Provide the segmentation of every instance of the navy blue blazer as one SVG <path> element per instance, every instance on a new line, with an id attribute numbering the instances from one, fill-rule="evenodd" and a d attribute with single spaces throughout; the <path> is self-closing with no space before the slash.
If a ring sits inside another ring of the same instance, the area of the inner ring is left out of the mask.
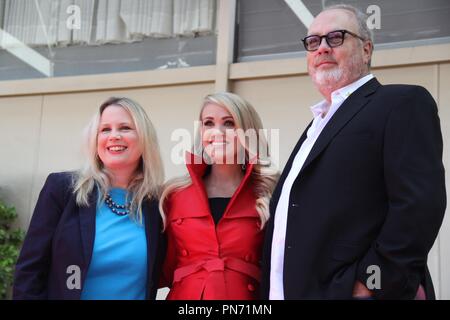
<path id="1" fill-rule="evenodd" d="M 39 196 L 29 228 L 16 266 L 13 289 L 13 299 L 80 299 L 81 293 L 92 256 L 95 234 L 97 191 L 95 190 L 91 193 L 88 207 L 81 207 L 76 204 L 75 195 L 72 191 L 72 185 L 73 173 L 67 172 L 49 174 Z M 148 272 L 147 299 L 155 299 L 158 285 L 162 262 L 165 254 L 165 239 L 162 233 L 162 221 L 159 213 L 157 201 L 144 201 L 143 206 L 143 213 L 145 217 L 145 228 L 147 240 Z M 75 273 L 68 268 L 73 265 L 78 266 L 81 272 L 81 288 L 77 289 L 67 284 L 69 277 Z"/>

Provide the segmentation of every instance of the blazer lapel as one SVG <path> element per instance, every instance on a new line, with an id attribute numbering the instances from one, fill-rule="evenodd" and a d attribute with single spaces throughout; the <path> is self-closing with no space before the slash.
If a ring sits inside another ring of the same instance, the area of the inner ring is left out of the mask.
<path id="1" fill-rule="evenodd" d="M 159 212 L 156 201 L 144 201 L 142 209 L 145 219 L 144 223 L 145 225 L 147 244 L 147 250 L 148 254 L 147 258 L 148 270 L 148 277 L 149 287 L 147 292 L 149 292 L 152 286 L 154 268 L 156 260 L 157 253 L 157 249 L 159 245 L 160 227 L 159 216 Z"/>
<path id="2" fill-rule="evenodd" d="M 89 207 L 84 206 L 80 207 L 79 210 L 80 227 L 82 244 L 84 259 L 87 268 L 89 265 L 91 260 L 94 242 L 95 234 L 96 208 L 97 206 L 97 190 L 96 186 L 89 196 Z"/>
<path id="3" fill-rule="evenodd" d="M 275 209 L 279 199 L 284 182 L 291 169 L 293 161 L 301 146 L 306 139 L 307 135 L 307 132 L 311 125 L 312 125 L 313 121 L 311 121 L 306 128 L 302 134 L 296 145 L 291 153 L 289 158 L 284 168 L 276 186 L 272 194 L 270 203 L 271 209 L 271 216 L 275 213 Z"/>
<path id="4" fill-rule="evenodd" d="M 327 146 L 334 137 L 370 100 L 368 97 L 381 85 L 374 77 L 350 95 L 339 108 L 325 127 L 316 141 L 303 166 L 299 174 L 299 177 L 306 168 L 310 165 Z"/>

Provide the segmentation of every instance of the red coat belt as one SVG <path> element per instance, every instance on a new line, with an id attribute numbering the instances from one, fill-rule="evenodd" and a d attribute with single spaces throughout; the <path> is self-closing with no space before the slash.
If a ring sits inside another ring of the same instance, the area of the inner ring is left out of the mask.
<path id="1" fill-rule="evenodd" d="M 259 267 L 253 264 L 237 258 L 215 258 L 197 262 L 189 265 L 180 267 L 175 270 L 174 274 L 173 283 L 181 281 L 183 278 L 195 273 L 203 269 L 209 272 L 216 271 L 223 271 L 227 269 L 239 272 L 251 277 L 259 282 L 260 280 L 261 272 Z"/>

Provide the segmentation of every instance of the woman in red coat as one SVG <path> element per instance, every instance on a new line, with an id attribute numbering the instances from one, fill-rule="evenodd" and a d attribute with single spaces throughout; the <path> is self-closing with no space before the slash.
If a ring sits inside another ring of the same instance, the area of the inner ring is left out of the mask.
<path id="1" fill-rule="evenodd" d="M 166 299 L 183 299 L 187 300 L 206 299 L 259 299 L 260 264 L 263 240 L 263 227 L 269 216 L 269 202 L 271 194 L 278 178 L 278 173 L 271 164 L 269 156 L 267 143 L 262 132 L 262 122 L 253 107 L 237 95 L 225 92 L 210 95 L 205 98 L 200 114 L 200 123 L 197 142 L 193 153 L 187 153 L 186 161 L 189 175 L 169 181 L 161 197 L 160 208 L 165 224 L 165 230 L 168 241 L 168 249 L 163 271 L 166 283 L 171 289 Z"/>

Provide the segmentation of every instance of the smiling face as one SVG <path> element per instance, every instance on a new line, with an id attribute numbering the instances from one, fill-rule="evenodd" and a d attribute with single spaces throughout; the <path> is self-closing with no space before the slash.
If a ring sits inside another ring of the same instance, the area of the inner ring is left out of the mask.
<path id="1" fill-rule="evenodd" d="M 214 164 L 232 164 L 237 163 L 237 152 L 238 140 L 236 132 L 236 123 L 230 112 L 225 108 L 208 102 L 204 107 L 201 114 L 201 123 L 202 121 L 201 131 L 202 143 L 204 150 Z"/>
<path id="2" fill-rule="evenodd" d="M 308 71 L 314 83 L 322 93 L 339 89 L 357 80 L 368 73 L 368 63 L 371 53 L 371 43 L 367 41 L 362 42 L 362 40 L 348 34 L 346 34 L 342 45 L 332 48 L 328 46 L 324 38 L 316 51 L 308 52 L 307 57 Z M 341 9 L 331 9 L 322 12 L 315 18 L 308 31 L 308 35 L 317 35 L 322 36 L 327 34 L 332 31 L 344 29 L 359 35 L 358 25 L 355 17 L 351 12 Z"/>
<path id="3" fill-rule="evenodd" d="M 127 172 L 132 172 L 138 167 L 142 153 L 142 149 L 139 142 L 139 139 L 134 122 L 129 113 L 123 107 L 115 105 L 110 105 L 104 109 L 101 115 L 97 136 L 97 149 L 98 155 L 105 168 L 114 173 L 122 171 Z"/>

